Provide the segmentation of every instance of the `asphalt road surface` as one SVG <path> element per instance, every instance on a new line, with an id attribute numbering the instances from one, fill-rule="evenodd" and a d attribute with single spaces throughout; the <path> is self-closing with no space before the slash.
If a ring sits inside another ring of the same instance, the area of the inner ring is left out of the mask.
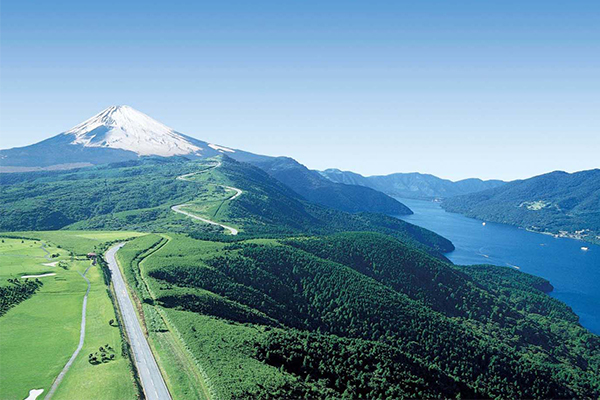
<path id="1" fill-rule="evenodd" d="M 127 288 L 116 260 L 115 256 L 117 252 L 125 243 L 121 243 L 112 247 L 106 252 L 105 257 L 112 275 L 112 279 L 117 299 L 122 316 L 124 325 L 133 351 L 134 359 L 146 399 L 150 400 L 161 399 L 171 399 L 171 397 L 146 338 L 143 333 L 140 323 L 136 315 L 133 303 L 127 291 Z"/>

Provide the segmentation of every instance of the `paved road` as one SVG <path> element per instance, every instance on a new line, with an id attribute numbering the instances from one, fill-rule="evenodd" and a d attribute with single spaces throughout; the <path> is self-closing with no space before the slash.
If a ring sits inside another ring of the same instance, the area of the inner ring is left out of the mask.
<path id="1" fill-rule="evenodd" d="M 46 254 L 43 256 L 47 259 L 45 260 L 51 261 L 51 255 L 45 247 L 46 246 L 44 242 L 40 247 Z"/>
<path id="2" fill-rule="evenodd" d="M 236 235 L 240 232 L 235 228 L 204 218 L 183 210 L 181 208 L 190 205 L 188 204 L 181 204 L 170 207 L 173 211 L 215 226 L 219 226 L 229 231 L 232 235 Z M 199 173 L 203 173 L 215 168 L 221 166 L 221 162 L 220 162 L 200 172 L 191 173 L 179 176 L 175 179 L 179 180 L 188 181 L 194 182 L 188 178 L 192 176 Z M 225 201 L 230 201 L 235 199 L 240 196 L 243 192 L 241 189 L 223 185 L 219 185 L 225 188 L 237 192 Z"/>
<path id="3" fill-rule="evenodd" d="M 181 207 L 185 207 L 189 205 L 190 204 L 182 204 L 180 205 L 172 206 L 171 208 L 173 211 L 187 216 L 201 221 L 206 223 L 222 227 L 223 228 L 229 230 L 232 235 L 237 235 L 239 231 L 235 228 L 219 223 L 203 218 L 188 212 L 180 209 Z"/>
<path id="4" fill-rule="evenodd" d="M 87 283 L 87 289 L 83 299 L 82 316 L 80 331 L 80 337 L 79 341 L 78 346 L 73 354 L 55 380 L 49 391 L 45 397 L 45 400 L 49 400 L 53 395 L 66 374 L 75 360 L 81 350 L 83 346 L 85 337 L 86 317 L 87 302 L 88 296 L 90 289 L 90 282 L 86 276 L 85 276 L 88 271 L 90 267 L 89 265 L 82 275 L 80 272 L 80 274 Z M 46 249 L 42 247 L 44 250 Z"/>
<path id="5" fill-rule="evenodd" d="M 227 189 L 232 190 L 236 192 L 233 196 L 228 199 L 228 201 L 233 200 L 241 195 L 243 192 L 241 189 L 233 187 L 227 186 L 222 186 L 225 187 Z"/>
<path id="6" fill-rule="evenodd" d="M 155 400 L 172 399 L 145 336 L 144 335 L 136 315 L 134 307 L 115 257 L 116 253 L 125 243 L 121 243 L 112 247 L 106 252 L 105 257 L 112 275 L 112 279 L 117 299 L 122 316 L 124 325 L 133 351 L 134 359 L 145 395 L 147 400 Z"/>

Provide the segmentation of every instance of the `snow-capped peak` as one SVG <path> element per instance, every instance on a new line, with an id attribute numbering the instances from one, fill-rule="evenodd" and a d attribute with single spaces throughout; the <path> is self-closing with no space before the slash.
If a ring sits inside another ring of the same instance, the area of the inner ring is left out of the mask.
<path id="1" fill-rule="evenodd" d="M 208 144 L 209 147 L 222 153 L 224 152 L 235 153 L 235 151 L 229 148 L 228 148 L 214 144 Z"/>
<path id="2" fill-rule="evenodd" d="M 138 111 L 128 106 L 111 106 L 89 119 L 67 131 L 63 134 L 75 136 L 71 144 L 78 144 L 88 147 L 106 147 L 131 151 L 141 155 L 150 155 L 167 156 L 181 155 L 199 152 L 201 148 L 193 144 L 186 138 L 165 125 Z"/>

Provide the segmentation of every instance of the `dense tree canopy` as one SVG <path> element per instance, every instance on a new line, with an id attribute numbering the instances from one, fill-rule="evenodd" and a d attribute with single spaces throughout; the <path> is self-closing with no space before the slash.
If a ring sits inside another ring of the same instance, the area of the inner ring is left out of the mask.
<path id="1" fill-rule="evenodd" d="M 310 396 L 320 392 L 323 397 L 374 398 L 422 397 L 465 397 L 556 398 L 596 396 L 600 393 L 600 339 L 580 326 L 571 310 L 542 291 L 550 289 L 547 281 L 506 268 L 487 266 L 461 267 L 452 265 L 395 238 L 373 233 L 345 233 L 326 236 L 304 236 L 277 240 L 253 239 L 228 243 L 206 242 L 179 236 L 147 259 L 144 266 L 154 289 L 154 305 L 186 312 L 191 316 L 201 314 L 248 327 L 263 327 L 262 333 L 247 336 L 241 351 L 255 350 L 247 356 L 279 369 L 280 373 L 295 378 L 276 388 L 286 395 Z M 275 388 L 249 383 L 235 387 L 241 397 L 264 397 Z M 195 331 L 190 331 L 190 344 L 200 340 Z"/>

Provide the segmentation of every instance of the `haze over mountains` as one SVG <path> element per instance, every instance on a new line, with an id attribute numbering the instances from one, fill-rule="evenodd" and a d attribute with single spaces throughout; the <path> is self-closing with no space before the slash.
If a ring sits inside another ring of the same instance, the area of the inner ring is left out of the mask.
<path id="1" fill-rule="evenodd" d="M 381 176 L 372 176 L 366 177 L 357 173 L 333 168 L 318 172 L 323 176 L 334 182 L 370 187 L 383 192 L 391 196 L 407 198 L 424 199 L 445 198 L 479 191 L 489 189 L 503 185 L 505 182 L 498 180 L 488 180 L 484 181 L 476 178 L 466 179 L 455 182 L 428 174 L 414 173 L 397 173 Z"/>
<path id="2" fill-rule="evenodd" d="M 484 220 L 514 225 L 536 231 L 591 241 L 596 243 L 600 242 L 600 168 L 571 174 L 561 171 L 557 171 L 523 180 L 510 182 L 500 187 L 444 200 L 442 204 L 446 210 Z"/>
<path id="3" fill-rule="evenodd" d="M 429 198 L 448 197 L 487 189 L 501 185 L 502 181 L 482 181 L 476 178 L 455 182 L 419 173 L 364 177 L 359 174 L 332 169 L 320 172 L 310 170 L 293 159 L 286 157 L 272 157 L 255 154 L 203 141 L 181 133 L 128 106 L 111 106 L 65 132 L 33 145 L 0 151 L 0 172 L 22 172 L 44 169 L 48 170 L 77 168 L 93 165 L 137 159 L 142 156 L 183 156 L 190 159 L 212 157 L 219 154 L 225 154 L 239 161 L 249 162 L 260 167 L 311 201 L 353 212 L 366 210 L 396 214 L 407 214 L 409 210 L 390 198 L 376 194 L 368 188 L 398 197 L 419 198 Z M 360 205 L 367 201 L 368 206 Z"/>

